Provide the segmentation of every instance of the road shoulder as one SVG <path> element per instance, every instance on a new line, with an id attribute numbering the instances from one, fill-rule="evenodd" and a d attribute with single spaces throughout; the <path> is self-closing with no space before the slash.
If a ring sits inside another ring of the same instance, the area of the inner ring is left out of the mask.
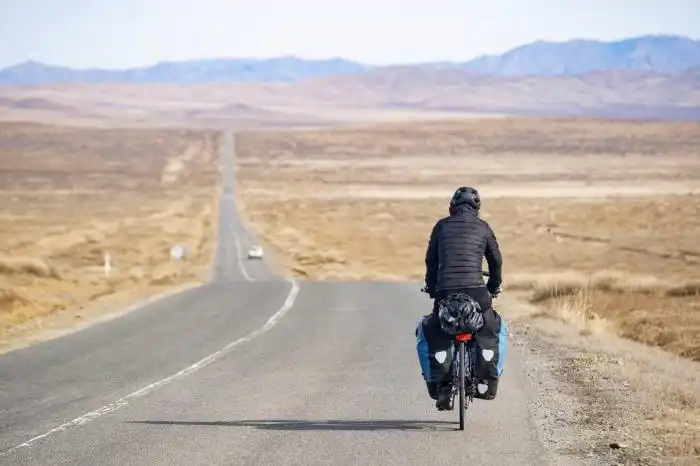
<path id="1" fill-rule="evenodd" d="M 524 366 L 533 394 L 532 416 L 538 426 L 546 452 L 563 459 L 570 458 L 573 464 L 697 464 L 700 444 L 700 429 L 693 427 L 698 415 L 698 400 L 700 393 L 700 365 L 677 357 L 660 350 L 625 340 L 602 330 L 591 334 L 583 334 L 576 328 L 559 321 L 543 318 L 537 308 L 516 297 L 503 299 L 504 314 L 511 328 L 511 344 L 521 348 L 526 355 Z"/>

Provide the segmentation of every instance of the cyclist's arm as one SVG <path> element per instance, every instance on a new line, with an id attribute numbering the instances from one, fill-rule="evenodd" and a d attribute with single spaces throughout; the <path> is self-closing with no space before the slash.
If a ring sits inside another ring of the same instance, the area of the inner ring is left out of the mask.
<path id="1" fill-rule="evenodd" d="M 489 272 L 489 278 L 487 284 L 487 289 L 492 293 L 496 292 L 502 283 L 502 258 L 499 245 L 494 232 L 489 225 L 488 229 L 485 253 L 484 255 L 488 264 Z"/>
<path id="2" fill-rule="evenodd" d="M 438 247 L 438 234 L 439 222 L 434 225 L 431 233 L 425 257 L 426 270 L 425 281 L 427 290 L 430 294 L 434 293 L 437 280 L 437 273 L 439 260 Z"/>

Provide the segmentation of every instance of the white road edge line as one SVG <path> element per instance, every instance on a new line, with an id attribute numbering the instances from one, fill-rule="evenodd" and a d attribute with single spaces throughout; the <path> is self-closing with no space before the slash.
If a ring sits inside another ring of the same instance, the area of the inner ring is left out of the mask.
<path id="1" fill-rule="evenodd" d="M 254 281 L 247 272 L 243 264 L 242 257 L 242 248 L 240 243 L 240 239 L 234 228 L 232 224 L 229 224 L 230 229 L 233 236 L 236 248 L 237 254 L 237 262 L 239 270 L 246 280 L 250 282 Z"/>
<path id="2" fill-rule="evenodd" d="M 221 349 L 200 360 L 188 367 L 168 377 L 153 383 L 96 410 L 74 419 L 18 445 L 0 453 L 0 457 L 6 456 L 13 452 L 22 448 L 29 447 L 38 441 L 50 436 L 87 423 L 104 415 L 115 411 L 127 405 L 130 400 L 142 397 L 174 380 L 187 376 L 205 367 L 230 352 L 234 347 L 251 340 L 265 333 L 275 326 L 292 308 L 300 289 L 299 283 L 295 280 L 289 280 L 292 286 L 281 308 L 271 316 L 264 326 L 230 343 Z"/>

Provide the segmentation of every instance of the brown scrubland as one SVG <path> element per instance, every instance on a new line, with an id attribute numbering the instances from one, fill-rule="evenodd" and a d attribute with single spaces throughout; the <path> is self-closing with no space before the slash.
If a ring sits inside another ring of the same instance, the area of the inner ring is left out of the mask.
<path id="1" fill-rule="evenodd" d="M 1 123 L 0 128 L 0 317 L 0 339 L 4 343 L 14 340 L 18 332 L 41 329 L 47 317 L 60 315 L 67 319 L 85 319 L 97 304 L 107 299 L 128 302 L 154 295 L 174 286 L 200 281 L 206 277 L 214 250 L 216 216 L 218 201 L 218 135 L 214 132 L 183 130 L 81 129 L 25 123 Z M 177 244 L 187 250 L 183 260 L 171 260 L 170 249 Z M 104 265 L 105 253 L 110 255 L 111 270 L 106 275 Z"/>
<path id="2" fill-rule="evenodd" d="M 629 122 L 610 120 L 493 117 L 480 119 L 369 124 L 298 131 L 274 130 L 240 133 L 236 138 L 239 207 L 281 271 L 306 280 L 423 280 L 425 249 L 432 224 L 447 213 L 448 198 L 457 186 L 472 185 L 483 194 L 483 216 L 495 229 L 504 255 L 504 308 L 512 296 L 528 307 L 527 321 L 504 311 L 526 334 L 555 323 L 575 330 L 582 346 L 561 378 L 576 382 L 576 394 L 594 404 L 601 391 L 593 380 L 625 377 L 626 402 L 639 404 L 639 431 L 651 430 L 667 458 L 697 459 L 700 454 L 700 377 L 700 153 L 700 123 Z M 0 344 L 6 344 L 58 320 L 63 328 L 140 299 L 206 279 L 213 258 L 219 192 L 218 155 L 219 133 L 212 130 L 82 128 L 24 123 L 0 123 Z M 622 358 L 600 355 L 608 334 L 645 345 Z M 183 245 L 188 253 L 180 262 L 169 257 L 172 245 Z M 672 363 L 659 356 L 650 364 L 646 349 L 675 357 Z M 105 277 L 104 254 L 111 254 L 112 270 Z M 607 417 L 586 420 L 598 430 Z M 571 337 L 556 347 L 574 344 Z"/>

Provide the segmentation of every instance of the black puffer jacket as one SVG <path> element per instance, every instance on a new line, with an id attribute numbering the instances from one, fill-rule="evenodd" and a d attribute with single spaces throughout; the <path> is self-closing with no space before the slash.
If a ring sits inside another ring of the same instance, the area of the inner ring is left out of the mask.
<path id="1" fill-rule="evenodd" d="M 486 258 L 489 270 L 489 279 L 486 285 L 490 292 L 496 291 L 502 282 L 502 259 L 498 243 L 494 233 L 489 224 L 478 216 L 476 211 L 466 204 L 453 209 L 448 216 L 438 221 L 432 230 L 426 254 L 426 287 L 431 294 L 447 290 L 484 286 L 482 270 L 482 259 Z"/>

